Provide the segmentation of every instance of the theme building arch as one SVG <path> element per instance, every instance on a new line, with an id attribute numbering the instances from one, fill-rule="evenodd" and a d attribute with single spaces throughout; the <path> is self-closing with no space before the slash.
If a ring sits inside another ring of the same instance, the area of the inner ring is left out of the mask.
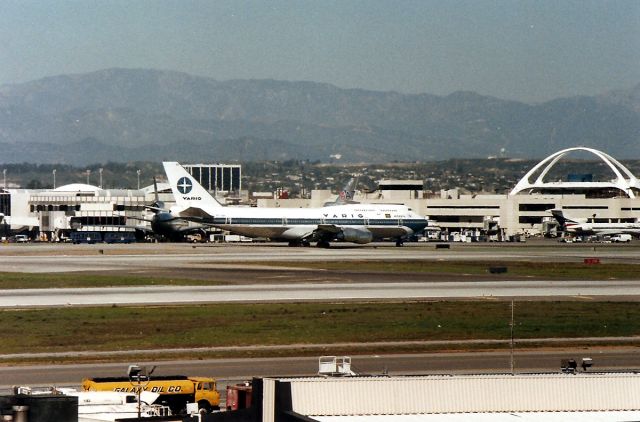
<path id="1" fill-rule="evenodd" d="M 636 194 L 634 191 L 640 190 L 640 181 L 632 174 L 630 170 L 614 158 L 603 152 L 592 148 L 584 147 L 574 147 L 559 151 L 547 157 L 531 169 L 515 186 L 511 191 L 509 195 L 515 195 L 527 190 L 562 189 L 593 189 L 612 188 L 617 189 L 625 193 L 629 198 L 635 198 Z M 544 178 L 551 169 L 566 155 L 576 151 L 583 151 L 591 153 L 602 160 L 612 171 L 616 176 L 615 180 L 608 182 L 552 182 L 544 181 Z M 541 169 L 543 169 L 533 183 L 530 179 Z"/>

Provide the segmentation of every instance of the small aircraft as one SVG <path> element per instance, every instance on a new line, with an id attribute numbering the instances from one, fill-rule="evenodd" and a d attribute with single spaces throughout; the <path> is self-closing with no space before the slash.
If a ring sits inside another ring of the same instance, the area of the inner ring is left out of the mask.
<path id="1" fill-rule="evenodd" d="M 232 233 L 252 237 L 264 237 L 273 240 L 288 241 L 290 246 L 309 246 L 311 242 L 317 242 L 318 247 L 328 247 L 333 240 L 364 244 L 380 239 L 394 239 L 397 246 L 401 246 L 406 238 L 425 229 L 428 225 L 428 220 L 414 212 L 405 205 L 385 204 L 342 204 L 317 208 L 264 208 L 224 207 L 213 197 L 177 162 L 162 162 L 178 206 L 182 208 L 179 215 L 184 218 L 197 218 L 204 224 L 214 226 Z"/>
<path id="2" fill-rule="evenodd" d="M 602 223 L 588 222 L 588 219 L 584 218 L 572 218 L 564 215 L 563 211 L 560 209 L 552 209 L 551 213 L 560 225 L 562 230 L 568 233 L 579 235 L 588 235 L 593 234 L 604 235 L 627 234 L 640 235 L 640 223 Z"/>

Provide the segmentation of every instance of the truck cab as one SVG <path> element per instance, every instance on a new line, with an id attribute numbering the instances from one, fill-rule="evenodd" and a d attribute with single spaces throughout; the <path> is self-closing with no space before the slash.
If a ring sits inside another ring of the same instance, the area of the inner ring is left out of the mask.
<path id="1" fill-rule="evenodd" d="M 219 409 L 219 402 L 220 396 L 216 388 L 216 384 L 215 380 L 208 378 L 192 377 L 191 379 L 195 384 L 195 402 L 197 402 L 200 409 L 205 409 L 209 412 L 215 409 Z"/>

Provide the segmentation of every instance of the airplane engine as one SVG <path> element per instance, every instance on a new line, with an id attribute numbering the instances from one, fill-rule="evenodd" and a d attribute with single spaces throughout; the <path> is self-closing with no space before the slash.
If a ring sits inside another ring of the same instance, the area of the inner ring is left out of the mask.
<path id="1" fill-rule="evenodd" d="M 372 234 L 369 230 L 363 229 L 349 228 L 345 228 L 338 234 L 337 238 L 343 241 L 350 242 L 358 244 L 365 244 L 370 242 L 374 239 Z"/>

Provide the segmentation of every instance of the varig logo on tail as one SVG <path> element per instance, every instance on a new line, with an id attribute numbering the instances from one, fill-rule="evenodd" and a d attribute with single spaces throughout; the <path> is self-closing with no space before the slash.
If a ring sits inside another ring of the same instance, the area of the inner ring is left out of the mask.
<path id="1" fill-rule="evenodd" d="M 188 194 L 192 189 L 193 185 L 190 179 L 186 177 L 183 177 L 178 180 L 177 187 L 178 191 L 182 194 Z"/>

